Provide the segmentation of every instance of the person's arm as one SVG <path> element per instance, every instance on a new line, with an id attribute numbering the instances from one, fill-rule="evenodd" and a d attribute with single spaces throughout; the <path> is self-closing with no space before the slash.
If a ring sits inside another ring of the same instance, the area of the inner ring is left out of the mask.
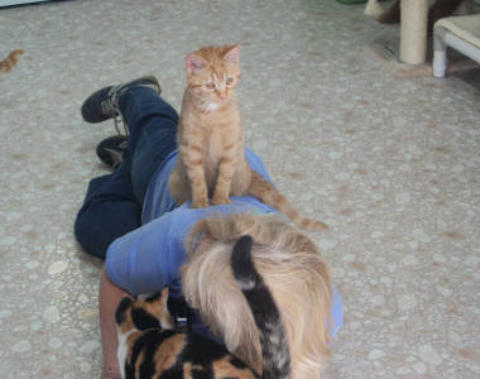
<path id="1" fill-rule="evenodd" d="M 118 344 L 115 320 L 115 313 L 119 303 L 123 297 L 130 295 L 113 283 L 108 277 L 104 269 L 100 285 L 99 300 L 99 306 L 100 326 L 102 343 L 103 361 L 102 379 L 113 378 L 121 378 L 119 363 L 117 357 L 117 352 Z"/>
<path id="2" fill-rule="evenodd" d="M 166 286 L 170 286 L 170 293 L 179 293 L 179 269 L 181 265 L 187 258 L 183 245 L 183 240 L 187 236 L 192 224 L 205 214 L 206 210 L 195 210 L 196 212 L 189 210 L 175 210 L 115 240 L 108 248 L 106 257 L 105 268 L 100 287 L 99 302 L 100 323 L 104 362 L 102 378 L 120 378 L 120 368 L 117 359 L 117 351 L 118 345 L 115 321 L 115 313 L 119 303 L 124 296 L 137 296 L 141 294 L 152 294 L 162 289 Z"/>
<path id="3" fill-rule="evenodd" d="M 171 221 L 168 216 L 153 221 L 147 225 L 133 231 L 113 242 L 107 250 L 105 269 L 101 280 L 99 296 L 99 310 L 103 357 L 104 361 L 103 366 L 102 378 L 121 378 L 119 363 L 117 357 L 118 344 L 115 317 L 115 312 L 122 298 L 126 296 L 136 296 L 142 293 L 152 293 L 161 289 L 166 285 L 172 285 L 172 279 L 178 276 L 178 267 L 183 260 L 184 253 L 168 238 Z"/>

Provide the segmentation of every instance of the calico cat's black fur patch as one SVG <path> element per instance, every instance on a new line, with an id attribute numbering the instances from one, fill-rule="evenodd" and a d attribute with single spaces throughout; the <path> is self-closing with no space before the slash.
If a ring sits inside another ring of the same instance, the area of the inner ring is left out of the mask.
<path id="1" fill-rule="evenodd" d="M 288 378 L 290 374 L 290 357 L 288 341 L 278 308 L 269 290 L 264 283 L 262 278 L 255 269 L 251 254 L 253 239 L 248 235 L 240 238 L 234 246 L 231 258 L 232 271 L 248 303 L 254 317 L 255 322 L 260 332 L 260 339 L 264 364 L 264 369 L 263 378 L 268 379 Z"/>
<path id="2" fill-rule="evenodd" d="M 134 307 L 132 310 L 132 319 L 136 327 L 140 330 L 144 330 L 152 328 L 159 328 L 159 319 L 154 316 L 142 308 Z"/>
<path id="3" fill-rule="evenodd" d="M 121 300 L 121 301 L 118 306 L 115 315 L 115 317 L 117 325 L 119 325 L 126 321 L 126 316 L 125 314 L 127 310 L 130 306 L 133 301 L 131 298 L 126 297 Z"/>

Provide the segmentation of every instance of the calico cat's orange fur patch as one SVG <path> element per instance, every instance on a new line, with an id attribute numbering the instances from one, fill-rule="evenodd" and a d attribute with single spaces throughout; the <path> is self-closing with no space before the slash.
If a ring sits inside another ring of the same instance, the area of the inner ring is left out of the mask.
<path id="1" fill-rule="evenodd" d="M 225 358 L 213 362 L 212 366 L 214 371 L 221 377 L 230 378 L 234 377 L 240 379 L 254 379 L 256 378 L 249 369 L 240 370 L 232 365 L 232 362 L 227 357 L 223 357 Z"/>
<path id="2" fill-rule="evenodd" d="M 161 372 L 165 371 L 173 366 L 177 359 L 178 355 L 182 352 L 185 347 L 186 343 L 186 335 L 181 334 L 177 334 L 165 340 L 158 348 L 154 355 L 155 367 L 157 372 Z"/>

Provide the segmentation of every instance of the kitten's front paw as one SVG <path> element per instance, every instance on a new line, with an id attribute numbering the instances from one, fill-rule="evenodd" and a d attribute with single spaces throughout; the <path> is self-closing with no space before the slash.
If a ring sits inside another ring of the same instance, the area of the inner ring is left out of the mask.
<path id="1" fill-rule="evenodd" d="M 208 201 L 204 200 L 199 200 L 197 201 L 193 201 L 191 205 L 191 208 L 204 208 L 209 206 L 209 205 Z"/>
<path id="2" fill-rule="evenodd" d="M 216 205 L 229 204 L 231 203 L 230 199 L 227 197 L 214 197 L 212 200 L 212 205 Z"/>

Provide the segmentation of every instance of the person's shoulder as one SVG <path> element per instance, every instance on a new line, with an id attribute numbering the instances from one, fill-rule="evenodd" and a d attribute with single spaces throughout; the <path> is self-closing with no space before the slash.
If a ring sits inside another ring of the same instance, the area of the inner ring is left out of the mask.
<path id="1" fill-rule="evenodd" d="M 193 225 L 195 223 L 201 219 L 207 217 L 210 212 L 210 207 L 198 209 L 190 208 L 189 201 L 176 208 L 168 212 L 161 216 L 161 218 L 165 218 L 165 222 L 167 222 L 170 226 L 170 230 L 175 233 L 178 231 L 182 231 L 189 230 Z"/>

